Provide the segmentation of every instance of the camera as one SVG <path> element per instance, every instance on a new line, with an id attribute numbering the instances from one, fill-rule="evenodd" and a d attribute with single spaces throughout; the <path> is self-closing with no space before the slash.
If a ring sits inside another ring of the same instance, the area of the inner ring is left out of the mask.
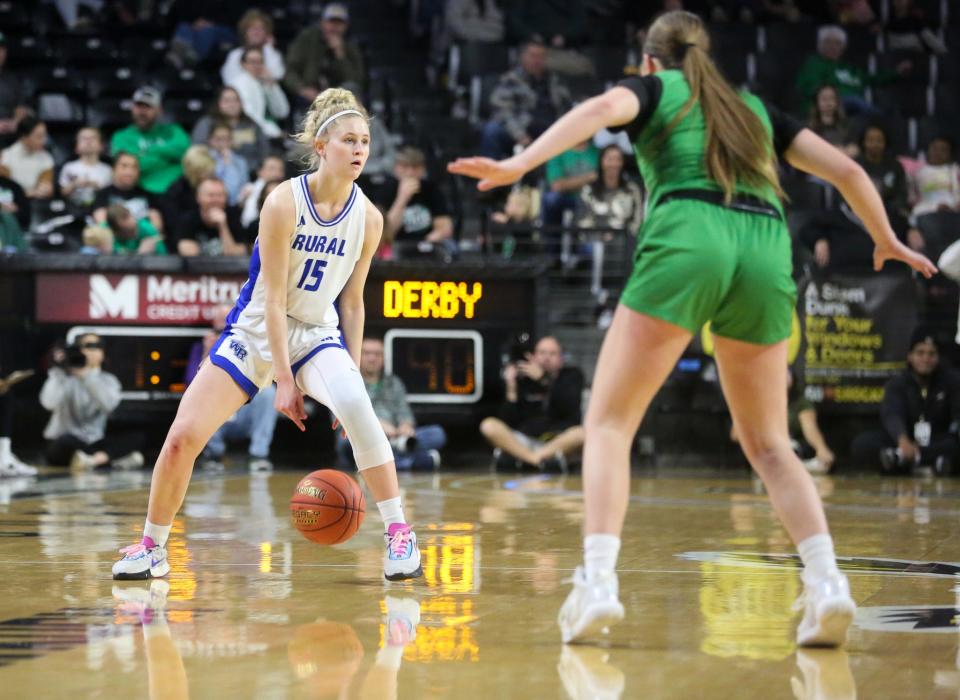
<path id="1" fill-rule="evenodd" d="M 417 441 L 416 437 L 412 436 L 398 435 L 390 440 L 390 444 L 397 453 L 406 453 L 416 449 Z"/>
<path id="2" fill-rule="evenodd" d="M 504 364 L 521 361 L 525 360 L 527 355 L 533 353 L 534 349 L 534 343 L 530 334 L 526 332 L 522 332 L 513 337 L 510 341 L 504 353 Z"/>
<path id="3" fill-rule="evenodd" d="M 87 363 L 86 357 L 82 350 L 75 343 L 64 348 L 65 358 L 64 363 L 66 367 L 79 369 L 85 367 Z"/>

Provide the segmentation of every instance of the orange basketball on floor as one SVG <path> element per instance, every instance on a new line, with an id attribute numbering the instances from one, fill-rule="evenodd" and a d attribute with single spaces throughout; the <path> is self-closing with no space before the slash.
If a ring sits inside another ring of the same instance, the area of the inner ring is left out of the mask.
<path id="1" fill-rule="evenodd" d="M 333 545 L 347 541 L 357 532 L 364 519 L 365 509 L 365 499 L 362 489 L 354 479 L 342 472 L 330 469 L 311 472 L 299 482 L 290 501 L 291 523 L 308 539 L 318 544 Z"/>

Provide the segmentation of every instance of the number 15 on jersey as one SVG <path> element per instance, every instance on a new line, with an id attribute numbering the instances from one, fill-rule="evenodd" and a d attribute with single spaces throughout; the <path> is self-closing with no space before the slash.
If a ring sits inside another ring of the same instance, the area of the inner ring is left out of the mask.
<path id="1" fill-rule="evenodd" d="M 319 287 L 323 277 L 323 270 L 327 265 L 326 259 L 308 258 L 304 266 L 303 272 L 296 288 L 311 292 L 316 291 Z"/>

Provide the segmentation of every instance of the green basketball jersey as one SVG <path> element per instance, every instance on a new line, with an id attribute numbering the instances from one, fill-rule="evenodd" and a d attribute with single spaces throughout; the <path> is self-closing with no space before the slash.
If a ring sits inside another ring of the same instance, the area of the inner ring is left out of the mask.
<path id="1" fill-rule="evenodd" d="M 666 131 L 676 116 L 683 108 L 691 94 L 688 83 L 680 70 L 662 70 L 654 75 L 662 83 L 662 91 L 652 114 L 648 116 L 639 132 L 633 134 L 633 145 L 641 176 L 648 193 L 650 207 L 655 206 L 663 194 L 674 190 L 693 189 L 720 191 L 720 186 L 708 176 L 706 165 L 706 128 L 700 103 L 696 102 L 666 136 Z M 773 129 L 770 117 L 762 101 L 752 94 L 744 92 L 740 94 L 745 103 L 759 118 L 770 139 L 770 149 L 773 154 Z M 739 182 L 735 192 L 755 196 L 767 201 L 782 213 L 782 205 L 770 184 L 755 188 Z"/>

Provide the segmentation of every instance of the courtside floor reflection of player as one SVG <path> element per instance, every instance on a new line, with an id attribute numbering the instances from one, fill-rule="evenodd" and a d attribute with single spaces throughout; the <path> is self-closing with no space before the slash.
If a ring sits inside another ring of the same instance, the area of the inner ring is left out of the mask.
<path id="1" fill-rule="evenodd" d="M 711 320 L 722 386 L 746 455 L 764 483 L 776 512 L 797 547 L 804 566 L 804 616 L 797 631 L 799 645 L 842 645 L 855 610 L 846 577 L 839 572 L 823 508 L 812 480 L 792 450 L 787 430 L 787 344 L 797 292 L 791 274 L 790 236 L 784 220 L 776 157 L 835 185 L 852 207 L 875 242 L 874 265 L 878 271 L 887 260 L 901 260 L 928 278 L 937 271 L 932 262 L 897 241 L 876 191 L 861 167 L 809 130 L 747 93 L 737 94 L 722 77 L 709 56 L 709 38 L 701 20 L 695 14 L 673 10 L 656 19 L 646 37 L 641 74 L 574 108 L 517 156 L 501 161 L 464 157 L 449 165 L 450 172 L 478 178 L 481 191 L 513 183 L 527 172 L 607 126 L 628 131 L 649 196 L 648 213 L 640 231 L 633 269 L 599 355 L 587 417 L 583 470 L 585 496 L 584 565 L 575 572 L 574 587 L 559 613 L 563 642 L 588 640 L 624 617 L 615 570 L 629 494 L 629 445 L 649 404 L 695 333 Z"/>
<path id="2" fill-rule="evenodd" d="M 146 524 L 141 542 L 120 551 L 125 555 L 112 566 L 115 579 L 140 579 L 166 575 L 169 570 L 165 546 L 174 516 L 183 503 L 196 458 L 213 433 L 259 390 L 275 380 L 277 385 L 275 407 L 304 431 L 303 392 L 328 407 L 351 440 L 355 461 L 375 499 L 385 526 L 384 574 L 389 581 L 420 577 L 420 555 L 414 531 L 405 522 L 391 447 L 374 412 L 357 367 L 364 325 L 363 290 L 370 264 L 381 238 L 383 218 L 355 183 L 369 155 L 368 115 L 350 91 L 330 88 L 314 99 L 297 140 L 311 150 L 312 173 L 287 180 L 273 191 L 264 204 L 247 280 L 228 319 L 225 329 L 183 397 L 154 468 Z"/>

